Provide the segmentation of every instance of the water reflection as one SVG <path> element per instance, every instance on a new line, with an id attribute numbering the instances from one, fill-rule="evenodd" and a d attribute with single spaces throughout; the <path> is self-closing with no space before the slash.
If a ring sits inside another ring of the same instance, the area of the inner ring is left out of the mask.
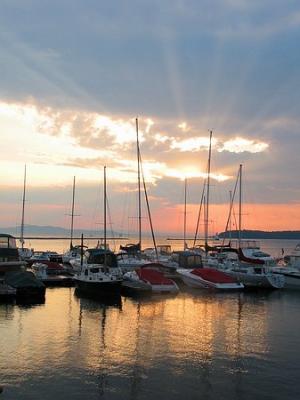
<path id="1" fill-rule="evenodd" d="M 97 301 L 76 296 L 72 287 L 48 290 L 45 305 L 25 308 L 14 305 L 0 305 L 0 350 L 5 356 L 0 362 L 3 383 L 9 386 L 7 398 L 22 398 L 65 398 L 59 387 L 71 397 L 79 399 L 88 395 L 89 399 L 104 398 L 135 399 L 142 398 L 165 397 L 170 399 L 212 397 L 243 399 L 253 398 L 260 384 L 265 389 L 268 385 L 262 380 L 274 373 L 274 357 L 278 353 L 283 362 L 292 362 L 299 354 L 289 354 L 289 360 L 285 359 L 277 345 L 279 328 L 282 335 L 290 336 L 289 328 L 278 320 L 278 308 L 284 316 L 284 310 L 292 306 L 299 310 L 299 298 L 288 297 L 278 292 L 273 295 L 240 293 L 222 294 L 188 291 L 175 297 L 155 297 L 144 299 L 121 298 L 107 301 Z M 292 340 L 296 349 L 300 347 L 299 338 L 295 336 Z"/>

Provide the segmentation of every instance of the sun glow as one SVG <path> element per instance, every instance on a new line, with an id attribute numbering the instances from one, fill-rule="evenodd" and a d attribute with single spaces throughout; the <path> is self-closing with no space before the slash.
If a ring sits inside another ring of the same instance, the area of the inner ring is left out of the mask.
<path id="1" fill-rule="evenodd" d="M 164 172 L 167 177 L 177 178 L 183 180 L 186 178 L 201 178 L 206 179 L 207 177 L 207 172 L 205 172 L 201 171 L 194 167 L 184 167 L 180 169 L 171 168 L 167 168 Z M 226 175 L 219 173 L 220 174 L 215 173 L 211 173 L 210 176 L 213 179 L 219 182 L 222 182 L 232 178 L 231 176 Z"/>

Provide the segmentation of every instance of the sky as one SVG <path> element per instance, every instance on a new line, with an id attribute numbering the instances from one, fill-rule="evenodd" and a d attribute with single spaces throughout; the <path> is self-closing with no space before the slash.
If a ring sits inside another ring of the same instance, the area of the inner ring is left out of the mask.
<path id="1" fill-rule="evenodd" d="M 209 232 L 213 233 L 225 230 L 229 206 L 229 191 L 233 189 L 239 165 L 243 164 L 243 229 L 300 230 L 299 134 L 300 76 L 300 3 L 292 0 L 166 0 L 162 1 L 42 0 L 2 0 L 0 17 L 0 138 L 0 179 L 1 227 L 16 226 L 21 222 L 22 195 L 25 163 L 27 170 L 25 224 L 69 227 L 73 177 L 76 176 L 75 228 L 100 229 L 103 222 L 103 165 L 107 166 L 108 199 L 110 224 L 116 232 L 126 233 L 137 228 L 137 174 L 135 117 L 139 119 L 140 149 L 154 227 L 157 232 L 179 235 L 183 228 L 184 179 L 187 179 L 187 228 L 190 235 L 194 233 L 203 184 L 207 170 L 209 131 L 213 130 L 212 145 Z M 143 229 L 148 230 L 147 214 L 143 199 Z"/>

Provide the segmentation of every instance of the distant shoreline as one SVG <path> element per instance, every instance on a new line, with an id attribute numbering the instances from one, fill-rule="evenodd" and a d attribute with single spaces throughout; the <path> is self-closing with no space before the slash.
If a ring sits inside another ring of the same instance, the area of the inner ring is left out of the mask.
<path id="1" fill-rule="evenodd" d="M 244 239 L 274 239 L 295 240 L 300 240 L 300 231 L 271 231 L 249 230 L 242 230 L 241 234 L 241 238 Z M 237 230 L 229 232 L 222 232 L 218 234 L 218 237 L 223 239 L 224 238 L 228 239 L 231 237 L 232 239 L 236 239 L 240 236 L 239 235 Z"/>
<path id="2" fill-rule="evenodd" d="M 70 240 L 70 230 L 62 227 L 48 226 L 25 225 L 25 229 L 24 236 L 26 240 L 45 239 L 54 240 L 58 239 L 63 240 Z M 292 230 L 281 231 L 245 230 L 242 230 L 241 235 L 242 239 L 271 239 L 294 240 L 300 240 L 300 231 L 290 231 Z M 81 229 L 74 229 L 73 235 L 73 239 L 80 240 L 82 234 L 84 235 L 84 239 L 93 239 L 102 240 L 104 235 L 101 229 L 100 231 Z M 209 240 L 213 240 L 219 237 L 220 239 L 227 238 L 237 239 L 239 235 L 237 230 L 218 233 L 215 237 L 210 236 Z M 109 233 L 109 239 L 124 240 L 128 240 L 128 236 L 136 236 L 136 233 L 132 232 L 127 232 L 126 234 L 118 232 L 114 232 L 114 234 Z M 21 229 L 18 225 L 17 227 L 6 227 L 0 228 L 0 232 L 7 233 L 19 238 Z M 161 237 L 165 236 L 168 240 L 182 240 L 184 239 L 174 234 L 171 239 L 170 233 L 162 232 L 157 232 L 157 237 Z M 148 237 L 150 234 L 145 232 L 143 236 Z M 193 237 L 185 239 L 188 240 L 193 240 Z M 204 237 L 200 238 L 204 241 Z"/>

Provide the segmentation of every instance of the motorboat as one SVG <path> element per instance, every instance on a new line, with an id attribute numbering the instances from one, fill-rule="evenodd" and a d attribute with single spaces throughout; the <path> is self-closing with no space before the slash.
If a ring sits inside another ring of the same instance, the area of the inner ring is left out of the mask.
<path id="1" fill-rule="evenodd" d="M 285 279 L 283 275 L 274 274 L 273 269 L 276 265 L 275 259 L 270 254 L 266 253 L 261 250 L 258 242 L 254 240 L 242 240 L 240 241 L 232 241 L 226 252 L 223 252 L 223 259 L 218 264 L 217 268 L 223 271 L 242 282 L 246 288 L 282 289 L 285 284 Z"/>
<path id="2" fill-rule="evenodd" d="M 177 271 L 180 276 L 185 284 L 191 287 L 205 289 L 213 289 L 226 291 L 229 290 L 242 290 L 244 287 L 243 283 L 239 282 L 238 280 L 219 270 L 211 268 L 196 268 L 194 269 L 178 269 Z"/>
<path id="3" fill-rule="evenodd" d="M 93 249 L 89 249 L 85 251 L 80 270 L 74 277 L 75 284 L 79 291 L 88 295 L 96 296 L 109 295 L 120 293 L 121 285 L 123 278 L 122 272 L 118 266 L 116 256 L 111 250 L 100 248 Z"/>
<path id="4" fill-rule="evenodd" d="M 237 266 L 229 267 L 223 271 L 227 272 L 226 273 L 244 284 L 245 287 L 252 288 L 278 289 L 282 289 L 285 285 L 285 279 L 284 275 L 274 274 L 273 269 L 262 264 L 256 264 L 244 263 L 240 262 Z"/>
<path id="5" fill-rule="evenodd" d="M 89 247 L 85 246 L 76 245 L 71 247 L 70 250 L 66 251 L 62 256 L 62 260 L 64 264 L 72 264 L 71 260 L 80 259 L 82 249 L 86 249 Z"/>
<path id="6" fill-rule="evenodd" d="M 300 243 L 298 243 L 294 249 L 292 251 L 290 255 L 285 255 L 283 258 L 283 260 L 286 266 L 298 269 L 300 272 Z"/>
<path id="7" fill-rule="evenodd" d="M 260 246 L 258 241 L 254 240 L 232 240 L 230 243 L 230 248 L 236 251 L 238 255 L 240 261 L 248 263 L 258 264 L 268 266 L 275 266 L 276 262 L 274 258 L 269 254 L 261 250 Z"/>
<path id="8" fill-rule="evenodd" d="M 300 289 L 300 269 L 298 268 L 286 266 L 278 266 L 273 268 L 272 267 L 272 272 L 277 275 L 282 276 L 285 278 L 285 289 Z"/>
<path id="9" fill-rule="evenodd" d="M 28 267 L 29 265 L 30 267 L 33 263 L 40 262 L 49 261 L 53 262 L 62 263 L 62 256 L 56 252 L 47 250 L 48 251 L 34 251 L 33 255 L 27 260 Z"/>
<path id="10" fill-rule="evenodd" d="M 44 261 L 42 262 L 37 262 L 32 264 L 31 269 L 35 275 L 37 279 L 41 280 L 46 286 L 61 286 L 68 287 L 73 286 L 74 282 L 73 279 L 73 275 L 69 273 L 67 269 L 63 265 L 59 263 L 48 261 Z"/>
<path id="11" fill-rule="evenodd" d="M 151 263 L 151 261 L 143 259 L 140 254 L 132 254 L 124 252 L 117 253 L 118 265 L 124 274 L 131 271 L 135 270 L 135 269 L 144 265 L 147 263 Z"/>
<path id="12" fill-rule="evenodd" d="M 34 253 L 34 249 L 23 247 L 22 248 L 18 248 L 18 252 L 21 260 L 27 261 L 28 260 L 32 257 Z"/>
<path id="13" fill-rule="evenodd" d="M 0 277 L 4 275 L 7 272 L 24 270 L 26 262 L 20 260 L 20 258 L 16 243 L 16 239 L 12 235 L 1 233 L 0 236 Z"/>
<path id="14" fill-rule="evenodd" d="M 178 293 L 179 289 L 176 283 L 172 279 L 165 277 L 163 273 L 154 267 L 158 265 L 156 262 L 153 269 L 150 264 L 144 266 L 136 269 L 135 271 L 127 272 L 124 276 L 124 281 L 134 282 L 136 283 L 140 282 L 143 288 L 145 284 L 150 288 L 152 293 Z"/>

